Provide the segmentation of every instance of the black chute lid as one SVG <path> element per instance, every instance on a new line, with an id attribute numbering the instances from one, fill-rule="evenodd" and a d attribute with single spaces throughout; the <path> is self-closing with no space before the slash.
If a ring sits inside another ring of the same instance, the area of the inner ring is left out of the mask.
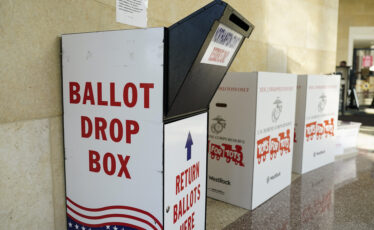
<path id="1" fill-rule="evenodd" d="M 166 63 L 164 115 L 164 120 L 173 120 L 199 113 L 203 111 L 207 111 L 211 100 L 240 48 L 245 38 L 249 37 L 255 27 L 239 13 L 226 3 L 220 0 L 216 0 L 176 23 L 166 29 L 165 50 L 165 59 Z M 202 63 L 201 61 L 217 29 L 220 24 L 234 31 L 242 36 L 236 49 L 233 53 L 226 66 Z"/>

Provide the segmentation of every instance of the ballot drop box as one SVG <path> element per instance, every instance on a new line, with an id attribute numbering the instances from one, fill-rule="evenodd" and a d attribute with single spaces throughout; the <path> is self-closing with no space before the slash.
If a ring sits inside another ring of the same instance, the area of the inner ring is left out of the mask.
<path id="1" fill-rule="evenodd" d="M 228 73 L 222 82 L 210 105 L 209 120 L 208 180 L 208 196 L 223 201 L 248 209 L 254 209 L 290 184 L 291 180 L 293 141 L 297 75 L 278 73 L 254 72 L 252 73 Z"/>
<path id="2" fill-rule="evenodd" d="M 338 118 L 339 95 L 340 85 L 340 77 L 335 75 L 298 75 L 296 116 L 295 119 L 295 131 L 293 163 L 293 171 L 297 173 L 302 174 L 330 163 L 334 161 L 335 151 L 337 151 L 335 133 L 337 128 Z"/>
<path id="3" fill-rule="evenodd" d="M 209 103 L 244 40 L 253 31 L 253 26 L 237 12 L 224 2 L 215 1 L 170 27 L 71 34 L 62 35 L 62 66 L 63 104 L 67 221 L 68 228 L 81 229 L 205 229 L 207 144 L 207 125 Z"/>

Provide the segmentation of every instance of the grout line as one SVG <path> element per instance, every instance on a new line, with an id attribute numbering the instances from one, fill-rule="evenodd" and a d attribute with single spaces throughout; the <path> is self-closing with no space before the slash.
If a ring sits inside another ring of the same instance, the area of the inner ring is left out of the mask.
<path id="1" fill-rule="evenodd" d="M 0 122 L 0 126 L 2 125 L 15 123 L 20 122 L 36 121 L 40 120 L 49 119 L 60 117 L 64 116 L 62 115 L 64 114 L 59 114 L 57 115 L 42 117 L 35 118 L 25 119 L 16 120 L 7 122 L 6 121 L 4 122 Z"/>
<path id="2" fill-rule="evenodd" d="M 103 2 L 96 0 L 92 0 L 97 3 L 98 3 L 107 7 L 114 8 L 114 9 L 117 7 L 106 3 L 104 3 Z"/>
<path id="3" fill-rule="evenodd" d="M 51 119 L 48 119 L 48 135 L 49 141 L 48 139 L 49 144 L 49 148 L 50 166 L 51 179 L 52 191 L 52 195 L 51 193 L 52 199 L 53 217 L 53 225 L 56 229 L 56 221 L 55 223 L 56 218 L 55 205 L 55 200 L 56 198 L 55 193 L 56 189 L 54 185 L 54 178 L 53 161 L 53 156 L 51 140 L 52 140 L 51 129 L 51 123 L 52 125 Z"/>

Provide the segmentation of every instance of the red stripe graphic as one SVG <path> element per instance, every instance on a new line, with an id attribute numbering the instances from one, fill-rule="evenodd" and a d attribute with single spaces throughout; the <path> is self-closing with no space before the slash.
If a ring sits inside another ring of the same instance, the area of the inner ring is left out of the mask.
<path id="1" fill-rule="evenodd" d="M 154 220 L 161 229 L 163 228 L 162 225 L 159 220 L 150 213 L 146 211 L 136 208 L 128 206 L 109 206 L 98 208 L 88 208 L 80 205 L 71 200 L 70 198 L 66 197 L 67 201 L 68 201 L 79 208 L 86 211 L 95 212 L 104 211 L 114 209 L 119 209 L 128 210 L 141 213 L 148 216 Z M 137 220 L 147 224 L 148 225 L 150 225 L 153 229 L 157 229 L 149 222 L 140 218 L 128 215 L 120 214 L 113 214 L 101 216 L 99 216 L 99 218 L 85 216 L 75 211 L 68 207 L 69 209 L 78 215 L 82 217 L 84 217 L 88 219 L 96 219 L 114 217 L 124 217 L 132 219 L 137 218 L 134 220 Z"/>
<path id="2" fill-rule="evenodd" d="M 79 224 L 89 227 L 103 227 L 107 225 L 116 225 L 128 227 L 140 230 L 147 230 L 141 227 L 126 223 L 118 222 L 107 222 L 99 224 L 90 224 L 84 223 L 76 219 L 67 213 L 67 216 Z"/>
<path id="3" fill-rule="evenodd" d="M 88 219 L 92 219 L 94 220 L 107 218 L 114 217 L 119 217 L 131 219 L 136 220 L 140 222 L 142 222 L 150 226 L 152 229 L 156 230 L 158 229 L 149 222 L 138 217 L 133 216 L 124 214 L 110 214 L 99 216 L 89 216 L 81 214 L 73 209 L 67 205 L 67 208 L 73 212 L 74 213 L 81 217 Z"/>

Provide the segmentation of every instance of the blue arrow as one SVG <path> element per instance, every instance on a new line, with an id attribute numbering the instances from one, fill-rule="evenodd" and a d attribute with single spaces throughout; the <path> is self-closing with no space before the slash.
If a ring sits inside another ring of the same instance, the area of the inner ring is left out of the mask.
<path id="1" fill-rule="evenodd" d="M 189 132 L 186 143 L 185 148 L 187 148 L 187 161 L 191 159 L 191 147 L 193 144 L 192 138 L 190 132 Z"/>

